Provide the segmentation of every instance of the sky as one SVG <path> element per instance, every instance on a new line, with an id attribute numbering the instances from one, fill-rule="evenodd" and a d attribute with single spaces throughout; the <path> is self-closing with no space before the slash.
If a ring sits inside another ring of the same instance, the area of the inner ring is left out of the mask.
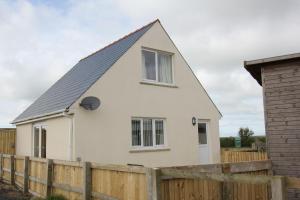
<path id="1" fill-rule="evenodd" d="M 262 89 L 243 67 L 243 61 L 285 54 L 300 52 L 300 1 L 296 0 L 189 0 L 85 0 L 54 0 L 50 1 L 42 0 L 0 0 L 0 127 L 10 127 L 10 122 L 82 58 L 117 39 L 158 18 L 169 34 L 223 115 L 220 124 L 220 136 L 236 136 L 240 127 L 249 127 L 258 135 L 264 135 L 264 123 Z"/>

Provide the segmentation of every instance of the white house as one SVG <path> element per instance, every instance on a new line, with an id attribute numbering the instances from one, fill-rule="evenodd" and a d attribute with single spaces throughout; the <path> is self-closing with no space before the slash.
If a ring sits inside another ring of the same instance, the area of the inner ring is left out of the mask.
<path id="1" fill-rule="evenodd" d="M 165 166 L 194 165 L 204 163 L 215 163 L 220 161 L 219 132 L 219 122 L 221 115 L 203 87 L 162 26 L 159 19 L 118 40 L 81 60 L 68 72 L 12 122 L 17 126 L 16 154 L 23 155 L 69 160 L 79 160 L 115 164 L 136 164 L 154 167 Z M 101 104 L 96 110 L 89 110 L 86 104 L 87 97 L 96 97 L 94 103 L 99 99 Z"/>

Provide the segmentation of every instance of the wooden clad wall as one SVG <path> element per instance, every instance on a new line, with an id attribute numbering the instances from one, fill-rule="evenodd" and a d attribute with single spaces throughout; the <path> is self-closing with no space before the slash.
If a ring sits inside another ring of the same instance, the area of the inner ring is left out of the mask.
<path id="1" fill-rule="evenodd" d="M 266 127 L 268 143 L 268 152 L 270 157 L 273 162 L 273 168 L 276 174 L 295 176 L 300 176 L 300 62 L 295 63 L 281 64 L 273 66 L 268 66 L 263 68 L 263 82 L 266 119 Z"/>
<path id="2" fill-rule="evenodd" d="M 264 93 L 264 98 L 265 114 L 268 150 L 268 154 L 273 163 L 273 169 L 275 174 L 280 175 L 293 176 L 300 177 L 300 61 L 295 61 L 269 65 L 262 68 L 262 81 Z M 300 193 L 292 195 L 295 199 L 300 198 Z"/>
<path id="3" fill-rule="evenodd" d="M 0 153 L 3 154 L 11 154 L 11 155 L 15 154 L 15 145 L 16 129 L 14 128 L 0 128 Z"/>

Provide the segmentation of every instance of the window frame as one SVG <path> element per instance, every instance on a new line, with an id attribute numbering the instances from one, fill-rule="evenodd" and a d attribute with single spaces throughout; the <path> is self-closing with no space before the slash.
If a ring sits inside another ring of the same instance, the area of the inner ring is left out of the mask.
<path id="1" fill-rule="evenodd" d="M 173 58 L 174 53 L 169 52 L 165 51 L 157 50 L 149 48 L 143 47 L 142 46 L 141 53 L 141 58 L 143 58 L 143 51 L 147 51 L 150 52 L 155 53 L 155 80 L 149 79 L 148 80 L 145 76 L 144 78 L 145 71 L 145 67 L 143 61 L 143 59 L 141 59 L 142 73 L 142 82 L 158 84 L 159 85 L 173 86 L 175 85 L 174 74 L 174 58 Z M 172 81 L 171 83 L 161 82 L 159 81 L 158 74 L 158 54 L 168 55 L 171 56 L 171 68 L 172 74 L 171 72 Z"/>
<path id="2" fill-rule="evenodd" d="M 33 127 L 32 130 L 32 134 L 31 143 L 32 141 L 31 150 L 31 155 L 34 157 L 38 158 L 42 158 L 42 128 L 45 128 L 46 132 L 46 146 L 45 144 L 46 151 L 45 149 L 46 153 L 45 159 L 46 157 L 47 159 L 47 129 L 48 131 L 47 126 L 45 123 L 37 123 L 32 126 Z M 35 156 L 35 128 L 38 128 L 39 132 L 38 130 L 39 139 L 38 144 L 38 149 L 39 151 L 38 156 Z"/>
<path id="3" fill-rule="evenodd" d="M 210 142 L 210 126 L 209 128 L 210 124 L 210 120 L 200 119 L 198 119 L 197 124 L 197 135 L 198 145 L 201 146 L 209 146 Z M 199 142 L 199 138 L 198 125 L 200 124 L 205 124 L 206 126 L 206 144 L 200 144 Z"/>
<path id="4" fill-rule="evenodd" d="M 131 128 L 131 132 L 130 136 L 131 140 L 130 139 L 131 143 L 130 145 L 133 150 L 137 150 L 142 149 L 140 150 L 150 149 L 148 150 L 155 149 L 162 149 L 167 147 L 166 130 L 166 119 L 164 118 L 160 118 L 142 117 L 132 117 L 131 120 L 131 125 L 133 120 L 139 121 L 141 125 L 141 145 L 133 145 L 132 138 L 132 126 Z M 143 121 L 146 119 L 151 119 L 152 121 L 152 146 L 144 146 L 144 135 L 143 130 L 144 132 L 144 128 Z M 163 121 L 163 138 L 164 144 L 157 145 L 156 142 L 156 133 L 155 124 L 156 120 Z"/>

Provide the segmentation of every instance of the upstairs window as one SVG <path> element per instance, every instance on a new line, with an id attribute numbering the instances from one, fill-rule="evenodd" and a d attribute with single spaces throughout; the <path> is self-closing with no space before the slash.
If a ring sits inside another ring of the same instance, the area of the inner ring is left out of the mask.
<path id="1" fill-rule="evenodd" d="M 164 120 L 162 119 L 141 118 L 140 118 L 135 118 L 131 120 L 132 130 L 132 146 L 135 147 L 155 147 L 162 146 L 165 144 L 164 131 L 165 127 Z"/>
<path id="2" fill-rule="evenodd" d="M 172 55 L 169 53 L 162 52 L 158 51 L 148 50 L 143 49 L 142 52 L 143 72 L 143 78 L 148 81 L 151 81 L 161 83 L 172 84 L 173 82 L 172 60 Z"/>

